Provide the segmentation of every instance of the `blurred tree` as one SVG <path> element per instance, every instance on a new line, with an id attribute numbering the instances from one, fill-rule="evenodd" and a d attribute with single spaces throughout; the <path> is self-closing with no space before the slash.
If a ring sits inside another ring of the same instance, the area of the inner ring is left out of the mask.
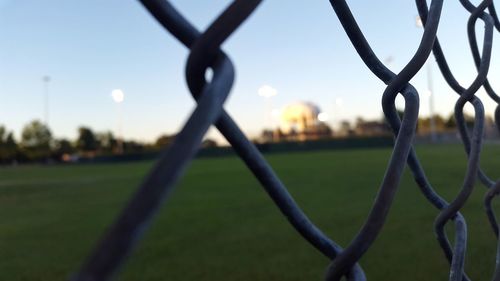
<path id="1" fill-rule="evenodd" d="M 7 132 L 6 128 L 5 127 L 0 125 L 0 162 L 6 163 L 7 162 L 12 162 L 16 160 L 16 157 L 18 149 L 17 145 L 13 136 L 12 132 Z"/>
<path id="2" fill-rule="evenodd" d="M 144 145 L 140 143 L 133 141 L 124 141 L 123 144 L 123 152 L 126 153 L 140 153 L 144 151 Z"/>
<path id="3" fill-rule="evenodd" d="M 457 124 L 456 126 L 456 121 L 454 117 L 454 114 L 450 114 L 450 116 L 448 118 L 445 123 L 445 127 L 448 129 L 452 129 L 456 128 Z"/>
<path id="4" fill-rule="evenodd" d="M 260 138 L 260 142 L 263 143 L 269 143 L 274 142 L 274 134 L 273 130 L 268 129 L 264 129 L 261 134 Z M 292 128 L 291 132 L 288 134 L 293 135 L 295 134 L 295 130 Z M 281 133 L 281 131 L 278 132 Z"/>
<path id="5" fill-rule="evenodd" d="M 49 158 L 51 151 L 51 146 L 52 136 L 49 128 L 38 120 L 34 120 L 25 126 L 22 131 L 21 145 L 23 154 L 30 160 L 46 160 Z"/>
<path id="6" fill-rule="evenodd" d="M 106 153 L 110 153 L 116 150 L 118 142 L 117 141 L 112 133 L 113 132 L 108 131 L 107 132 L 99 133 L 96 134 L 96 137 L 99 143 L 99 147 L 101 151 L 102 152 Z"/>
<path id="7" fill-rule="evenodd" d="M 349 121 L 347 120 L 342 120 L 340 124 L 340 128 L 338 132 L 337 133 L 338 136 L 343 137 L 353 136 L 354 135 L 354 131 Z"/>
<path id="8" fill-rule="evenodd" d="M 485 124 L 487 124 L 489 126 L 494 126 L 495 121 L 494 120 L 492 116 L 488 115 L 486 115 L 485 118 Z"/>
<path id="9" fill-rule="evenodd" d="M 417 131 L 422 134 L 427 134 L 431 133 L 431 120 L 428 116 L 424 118 L 419 118 L 418 120 L 417 127 Z M 447 122 L 450 120 L 445 120 L 443 117 L 438 114 L 434 114 L 436 115 L 433 115 L 434 124 L 436 132 L 441 132 L 447 129 Z"/>
<path id="10" fill-rule="evenodd" d="M 445 127 L 448 128 L 456 128 L 457 126 L 455 115 L 452 113 L 446 121 L 445 123 Z M 474 116 L 464 113 L 464 118 L 466 125 L 468 128 L 472 128 L 474 124 Z"/>
<path id="11" fill-rule="evenodd" d="M 76 151 L 75 147 L 72 144 L 69 140 L 65 139 L 59 139 L 55 141 L 54 149 L 53 150 L 53 154 L 52 154 L 55 159 L 61 160 L 63 156 L 68 155 L 74 154 Z"/>
<path id="12" fill-rule="evenodd" d="M 85 153 L 91 152 L 95 152 L 99 147 L 99 142 L 98 142 L 94 133 L 90 128 L 81 126 L 83 127 L 78 128 L 78 134 L 77 143 L 76 145 L 78 149 L 79 150 Z"/>
<path id="13" fill-rule="evenodd" d="M 398 117 L 399 115 L 400 120 L 402 120 L 404 116 L 404 110 L 397 108 L 396 110 Z M 355 125 L 358 124 L 366 122 L 362 117 L 357 117 L 356 120 Z M 386 123 L 389 125 L 389 122 L 388 122 L 384 113 L 382 113 L 381 122 Z"/>
<path id="14" fill-rule="evenodd" d="M 437 114 L 435 116 L 434 114 L 434 119 L 435 125 L 437 130 L 440 131 L 444 130 L 445 126 L 445 124 L 446 120 L 441 115 Z"/>
<path id="15" fill-rule="evenodd" d="M 162 136 L 158 137 L 155 143 L 155 144 L 158 148 L 162 148 L 171 144 L 175 137 L 175 135 L 160 135 Z"/>
<path id="16" fill-rule="evenodd" d="M 341 121 L 341 126 L 340 124 L 341 130 L 346 131 L 346 132 L 351 130 L 351 125 L 349 121 L 345 120 Z"/>
<path id="17" fill-rule="evenodd" d="M 206 148 L 217 147 L 218 146 L 216 141 L 208 138 L 204 140 L 203 141 L 201 146 L 202 148 Z"/>
<path id="18" fill-rule="evenodd" d="M 364 118 L 363 118 L 359 116 L 355 118 L 357 119 L 355 121 L 356 127 L 357 125 L 365 123 L 365 122 Z M 382 120 L 385 120 L 385 118 L 384 116 Z"/>

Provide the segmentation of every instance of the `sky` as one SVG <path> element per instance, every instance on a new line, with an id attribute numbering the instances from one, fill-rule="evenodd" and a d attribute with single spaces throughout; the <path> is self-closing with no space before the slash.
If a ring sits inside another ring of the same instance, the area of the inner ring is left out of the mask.
<path id="1" fill-rule="evenodd" d="M 44 87 L 42 77 L 49 76 L 49 125 L 55 137 L 75 138 L 78 126 L 88 126 L 98 131 L 110 130 L 117 133 L 120 122 L 124 138 L 142 141 L 153 141 L 162 134 L 174 134 L 180 129 L 195 105 L 189 93 L 183 76 L 188 50 L 161 27 L 136 0 L 0 0 L 0 123 L 13 130 L 18 138 L 24 125 L 34 119 L 44 120 Z M 270 122 L 265 99 L 256 93 L 262 85 L 271 85 L 279 94 L 271 99 L 273 109 L 277 109 L 297 101 L 309 101 L 318 105 L 329 117 L 327 122 L 335 128 L 340 120 L 353 120 L 359 116 L 368 119 L 382 118 L 381 99 L 385 85 L 370 72 L 355 52 L 328 1 L 276 0 L 264 1 L 251 17 L 223 44 L 223 48 L 232 60 L 236 68 L 235 84 L 225 107 L 249 137 L 256 137 L 264 127 L 277 126 L 276 120 Z M 423 31 L 414 24 L 417 13 L 414 1 L 386 0 L 382 1 L 348 1 L 360 26 L 375 52 L 394 72 L 399 72 L 411 58 L 416 50 Z M 469 14 L 460 6 L 459 1 L 445 1 L 438 35 L 450 65 L 459 81 L 467 85 L 474 79 L 476 72 L 467 42 L 466 25 Z M 231 0 L 177 0 L 171 2 L 202 31 Z M 445 83 L 435 63 L 430 59 L 436 112 L 447 116 L 452 112 L 457 96 Z M 411 82 L 422 94 L 427 88 L 427 72 L 430 68 L 424 67 Z M 489 78 L 494 88 L 500 89 L 494 78 L 500 74 L 499 64 L 491 63 Z M 125 95 L 125 101 L 118 106 L 111 97 L 113 89 L 122 89 Z M 491 115 L 496 105 L 481 91 L 478 96 L 483 98 L 487 114 Z M 425 117 L 429 114 L 428 96 L 421 95 L 420 114 Z M 500 57 L 499 36 L 495 34 L 493 46 L 493 63 Z M 222 137 L 212 128 L 208 135 L 220 141 Z M 481 38 L 483 27 L 481 23 L 476 30 Z M 405 103 L 399 98 L 398 104 L 401 108 Z"/>

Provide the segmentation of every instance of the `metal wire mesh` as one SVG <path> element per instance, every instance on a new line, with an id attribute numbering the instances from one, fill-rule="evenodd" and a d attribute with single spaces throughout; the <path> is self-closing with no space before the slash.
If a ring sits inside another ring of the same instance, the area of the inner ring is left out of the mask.
<path id="1" fill-rule="evenodd" d="M 466 0 L 459 1 L 470 14 L 467 28 L 469 44 L 477 70 L 477 76 L 467 88 L 459 84 L 448 65 L 436 34 L 439 25 L 443 0 L 432 0 L 428 8 L 426 0 L 416 0 L 417 9 L 425 28 L 419 46 L 413 57 L 398 74 L 391 72 L 374 53 L 359 27 L 345 0 L 330 0 L 332 7 L 354 47 L 365 64 L 387 86 L 382 96 L 383 111 L 395 137 L 393 150 L 376 198 L 364 224 L 352 241 L 344 249 L 328 237 L 308 219 L 256 147 L 249 141 L 227 112 L 223 109 L 223 105 L 230 92 L 234 78 L 234 67 L 227 55 L 219 47 L 254 11 L 261 0 L 235 0 L 223 11 L 205 31 L 200 32 L 166 0 L 140 0 L 142 4 L 160 24 L 190 50 L 185 70 L 187 83 L 197 106 L 171 146 L 162 153 L 160 158 L 114 223 L 109 229 L 78 272 L 71 279 L 75 281 L 93 281 L 110 280 L 118 271 L 151 222 L 157 210 L 164 202 L 189 163 L 195 155 L 208 128 L 213 124 L 221 132 L 263 187 L 283 214 L 306 241 L 331 260 L 325 275 L 325 280 L 339 280 L 344 277 L 348 280 L 358 281 L 367 279 L 358 262 L 374 242 L 384 225 L 404 170 L 407 163 L 422 194 L 439 212 L 434 226 L 437 239 L 450 265 L 449 280 L 469 280 L 464 270 L 467 235 L 466 219 L 459 212 L 467 201 L 478 178 L 487 188 L 484 203 L 487 215 L 494 233 L 498 237 L 499 228 L 491 203 L 493 198 L 500 193 L 500 181 L 491 180 L 480 168 L 479 159 L 481 152 L 485 116 L 482 101 L 475 95 L 482 86 L 497 105 L 495 116 L 496 124 L 500 132 L 500 98 L 488 82 L 488 72 L 491 59 L 493 34 L 494 30 L 500 31 L 500 23 L 492 0 L 484 0 L 477 6 Z M 419 94 L 409 82 L 423 66 L 432 51 L 442 74 L 449 86 L 459 95 L 455 107 L 455 116 L 468 160 L 463 183 L 454 199 L 450 202 L 445 201 L 434 189 L 428 179 L 415 151 L 412 146 L 418 118 Z M 466 103 L 470 103 L 475 110 L 474 125 L 470 134 L 466 124 L 463 111 Z M 480 53 L 475 32 L 479 20 L 484 23 L 485 30 Z M 398 115 L 394 101 L 399 93 L 406 101 L 402 120 Z M 446 224 L 451 221 L 455 226 L 453 246 L 444 231 Z M 493 280 L 500 280 L 500 245 L 499 247 Z M 213 79 L 205 81 L 205 72 L 209 69 L 213 70 Z"/>

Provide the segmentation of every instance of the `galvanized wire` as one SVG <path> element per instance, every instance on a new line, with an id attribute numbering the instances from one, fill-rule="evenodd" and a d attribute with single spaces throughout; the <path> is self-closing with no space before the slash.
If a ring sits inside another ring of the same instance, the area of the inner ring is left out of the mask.
<path id="1" fill-rule="evenodd" d="M 202 136 L 213 122 L 264 187 L 266 191 L 293 226 L 302 236 L 327 257 L 333 259 L 343 249 L 319 230 L 305 215 L 295 202 L 282 183 L 257 149 L 244 135 L 236 124 L 222 108 L 223 99 L 209 109 L 202 103 L 204 99 L 208 99 L 213 95 L 228 95 L 229 86 L 223 88 L 218 85 L 224 82 L 228 85 L 232 84 L 233 76 L 232 65 L 227 57 L 219 48 L 222 41 L 208 50 L 193 48 L 205 35 L 199 33 L 169 2 L 160 0 L 143 0 L 141 2 L 163 27 L 176 37 L 179 41 L 192 50 L 186 71 L 189 87 L 198 104 L 197 108 L 174 142 L 163 154 L 155 167 L 120 216 L 117 222 L 111 228 L 89 258 L 80 271 L 73 280 L 108 280 L 123 262 L 125 257 L 136 243 L 157 209 L 177 180 L 187 162 L 191 160 L 201 143 Z M 243 20 L 260 1 L 236 1 L 220 16 L 238 14 L 238 19 Z M 192 76 L 198 73 L 204 74 L 210 64 L 210 62 L 198 63 L 191 58 L 196 57 L 200 60 L 207 55 L 217 55 L 221 64 L 224 63 L 224 67 L 214 67 L 214 77 L 205 87 L 204 75 Z M 364 273 L 356 264 L 348 273 L 358 280 L 365 280 Z M 229 25 L 220 19 L 221 24 L 216 25 L 217 21 L 211 26 L 214 34 L 229 27 L 236 28 L 236 24 Z M 199 119 L 191 121 L 198 111 L 202 111 L 206 117 L 209 113 L 211 119 L 204 117 L 203 127 L 197 123 Z M 247 14 L 239 15 L 244 7 Z M 192 55 L 197 50 L 201 55 Z"/>
<path id="2" fill-rule="evenodd" d="M 465 9 L 471 13 L 467 27 L 469 44 L 478 74 L 472 83 L 466 88 L 461 86 L 452 74 L 437 38 L 443 0 L 432 0 L 429 8 L 425 0 L 416 0 L 416 6 L 425 28 L 419 45 L 413 57 L 399 73 L 393 73 L 376 56 L 360 29 L 345 0 L 329 0 L 351 42 L 366 66 L 387 86 L 382 96 L 382 108 L 395 137 L 394 147 L 377 195 L 365 222 L 358 233 L 344 250 L 313 224 L 296 203 L 284 185 L 258 150 L 246 137 L 228 113 L 222 107 L 230 92 L 234 78 L 234 66 L 220 46 L 257 8 L 262 0 L 234 0 L 204 32 L 200 32 L 166 0 L 139 0 L 149 13 L 170 33 L 190 51 L 185 70 L 188 87 L 197 104 L 195 109 L 171 146 L 167 148 L 119 216 L 76 274 L 70 279 L 76 281 L 106 281 L 114 277 L 148 227 L 159 208 L 164 202 L 196 153 L 208 128 L 213 124 L 221 132 L 263 187 L 270 197 L 297 232 L 316 249 L 331 260 L 324 280 L 339 280 L 345 276 L 348 280 L 365 281 L 366 277 L 358 262 L 369 249 L 383 228 L 407 163 L 422 194 L 439 211 L 434 228 L 439 243 L 450 265 L 450 281 L 470 280 L 464 272 L 465 256 L 467 241 L 467 225 L 464 217 L 459 211 L 466 203 L 472 191 L 477 177 L 488 189 L 484 201 L 486 212 L 494 233 L 498 239 L 499 226 L 491 204 L 494 197 L 500 193 L 500 181 L 493 181 L 480 168 L 479 160 L 482 146 L 484 125 L 484 108 L 476 93 L 482 86 L 497 105 L 495 116 L 496 126 L 500 132 L 500 98 L 491 86 L 487 77 L 492 54 L 492 44 L 494 28 L 500 31 L 500 23 L 492 0 L 484 0 L 477 7 L 467 0 L 460 0 Z M 409 82 L 420 70 L 432 52 L 443 76 L 449 85 L 459 96 L 455 105 L 455 117 L 468 159 L 463 183 L 454 199 L 449 203 L 438 194 L 429 181 L 412 145 L 418 120 L 419 100 L 418 92 Z M 470 103 L 474 109 L 474 125 L 470 135 L 465 120 L 463 110 L 466 103 Z M 484 23 L 485 30 L 480 54 L 475 29 L 479 19 Z M 405 98 L 405 107 L 402 121 L 398 115 L 394 101 L 399 93 Z M 443 229 L 450 220 L 455 224 L 455 238 L 453 247 Z M 498 243 L 497 260 L 493 280 L 500 280 L 500 243 Z M 209 68 L 213 71 L 213 79 L 206 81 L 205 74 Z"/>
<path id="3" fill-rule="evenodd" d="M 498 97 L 489 84 L 487 76 L 491 54 L 493 30 L 493 25 L 498 29 L 500 26 L 492 1 L 484 1 L 477 7 L 468 1 L 461 1 L 462 5 L 472 14 L 468 21 L 467 30 L 469 42 L 475 64 L 478 70 L 478 75 L 476 79 L 473 83 L 479 84 L 484 87 L 488 94 L 497 104 L 496 115 L 498 115 L 499 109 L 498 103 L 499 101 Z M 482 137 L 482 133 L 477 132 L 478 130 L 473 131 L 472 141 L 469 135 L 463 115 L 463 100 L 460 105 L 457 103 L 455 110 L 455 114 L 459 128 L 459 130 L 466 152 L 471 159 L 471 149 L 480 149 L 480 141 Z M 468 89 L 464 89 L 457 81 L 452 74 L 448 66 L 438 40 L 437 39 L 434 48 L 434 54 L 444 78 L 448 83 L 452 89 L 460 95 L 464 96 L 466 91 L 472 90 L 476 91 L 480 88 L 476 85 L 471 85 Z M 485 209 L 495 234 L 498 228 L 491 206 L 491 201 L 496 192 L 496 187 L 500 181 L 496 183 L 489 178 L 480 168 L 477 162 L 478 175 L 480 180 L 486 187 L 491 188 L 488 192 L 485 198 Z M 478 127 L 483 125 L 484 111 L 481 103 L 478 98 L 474 97 L 468 101 L 474 105 L 476 119 L 474 123 L 474 129 L 479 129 Z M 482 56 L 480 55 L 475 32 L 475 27 L 478 17 L 484 22 L 485 27 Z M 444 240 L 444 232 L 441 228 L 439 236 L 442 246 L 446 248 L 448 244 Z M 494 116 L 497 126 L 500 132 L 500 125 L 498 116 Z M 419 9 L 420 15 L 425 15 L 425 9 Z M 499 280 L 498 274 L 496 273 L 493 280 Z M 491 15 L 483 11 L 487 7 Z M 499 271 L 497 260 L 495 272 Z"/>
<path id="4" fill-rule="evenodd" d="M 396 137 L 394 149 L 380 189 L 374 204 L 367 220 L 358 234 L 348 247 L 330 265 L 326 275 L 326 280 L 339 280 L 351 264 L 358 261 L 371 245 L 381 230 L 386 218 L 400 180 L 403 169 L 410 154 L 418 116 L 419 101 L 417 90 L 408 83 L 424 64 L 431 51 L 436 35 L 442 7 L 443 1 L 439 0 L 432 0 L 428 25 L 425 26 L 423 37 L 415 55 L 399 74 L 395 74 L 391 71 L 377 58 L 356 22 L 345 0 L 329 0 L 354 47 L 363 61 L 372 72 L 388 86 L 384 92 L 382 101 L 384 113 Z M 405 99 L 405 108 L 402 122 L 397 113 L 395 105 L 395 99 L 398 93 L 402 94 Z"/>

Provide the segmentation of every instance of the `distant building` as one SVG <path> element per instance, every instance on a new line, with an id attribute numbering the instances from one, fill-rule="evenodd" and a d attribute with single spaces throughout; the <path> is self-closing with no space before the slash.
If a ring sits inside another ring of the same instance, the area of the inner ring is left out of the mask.
<path id="1" fill-rule="evenodd" d="M 354 130 L 355 135 L 362 136 L 380 136 L 391 135 L 391 131 L 389 126 L 387 123 L 378 121 L 365 121 L 361 119 L 358 119 Z"/>
<path id="2" fill-rule="evenodd" d="M 281 113 L 280 120 L 280 125 L 279 129 L 275 131 L 273 138 L 276 141 L 284 141 L 288 140 L 293 141 L 298 141 L 315 140 L 324 138 L 328 138 L 332 136 L 332 131 L 328 125 L 317 118 L 321 112 L 320 108 L 312 103 L 308 102 L 297 102 L 284 107 Z"/>
<path id="3" fill-rule="evenodd" d="M 353 127 L 351 125 L 349 121 L 345 120 L 344 120 L 340 122 L 340 127 L 335 133 L 335 137 L 338 137 L 343 138 L 355 136 L 355 131 Z"/>

